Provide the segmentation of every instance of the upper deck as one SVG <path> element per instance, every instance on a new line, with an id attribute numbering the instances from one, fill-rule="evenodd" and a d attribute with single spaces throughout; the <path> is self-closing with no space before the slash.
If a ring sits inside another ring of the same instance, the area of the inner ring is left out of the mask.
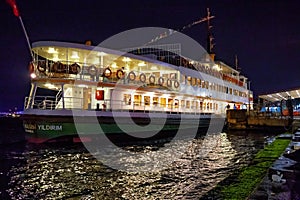
<path id="1" fill-rule="evenodd" d="M 30 66 L 31 75 L 34 81 L 41 80 L 47 80 L 48 82 L 55 79 L 77 80 L 91 82 L 108 82 L 115 83 L 121 79 L 127 80 L 123 83 L 137 83 L 154 84 L 167 87 L 172 90 L 178 90 L 179 85 L 182 83 L 193 86 L 198 85 L 201 87 L 207 87 L 204 74 L 212 77 L 216 80 L 224 81 L 245 89 L 247 88 L 246 79 L 244 76 L 240 76 L 238 71 L 221 62 L 213 62 L 207 58 L 202 61 L 195 61 L 184 57 L 180 55 L 180 50 L 176 51 L 169 51 L 163 47 L 145 47 L 141 48 L 127 49 L 130 53 L 123 51 L 109 49 L 96 46 L 63 42 L 44 41 L 33 43 L 32 50 L 34 54 L 34 60 Z"/>

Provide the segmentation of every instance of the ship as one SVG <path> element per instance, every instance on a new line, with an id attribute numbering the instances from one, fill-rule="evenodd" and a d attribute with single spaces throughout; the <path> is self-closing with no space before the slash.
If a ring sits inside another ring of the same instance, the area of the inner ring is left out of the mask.
<path id="1" fill-rule="evenodd" d="M 252 91 L 247 88 L 247 78 L 241 75 L 239 71 L 220 61 L 211 61 L 211 57 L 202 61 L 194 61 L 173 52 L 174 48 L 180 49 L 180 45 L 169 44 L 157 46 L 153 46 L 135 49 L 125 52 L 91 45 L 56 41 L 40 41 L 32 44 L 32 50 L 35 59 L 29 63 L 29 70 L 31 78 L 31 87 L 29 95 L 25 98 L 24 109 L 22 116 L 24 128 L 26 132 L 27 140 L 31 142 L 40 143 L 71 137 L 74 142 L 78 138 L 85 138 L 89 139 L 91 135 L 105 135 L 111 139 L 116 138 L 121 141 L 138 141 L 174 137 L 174 133 L 179 129 L 185 132 L 194 132 L 201 133 L 206 132 L 211 123 L 212 116 L 219 118 L 225 117 L 226 109 L 249 109 L 253 103 Z M 157 133 L 148 137 L 146 132 Z"/>
<path id="2" fill-rule="evenodd" d="M 29 65 L 29 72 L 31 79 L 31 87 L 29 95 L 25 99 L 22 117 L 27 140 L 31 142 L 38 143 L 61 140 L 81 141 L 98 140 L 103 141 L 107 138 L 115 143 L 133 143 L 177 139 L 196 138 L 210 132 L 219 132 L 224 124 L 227 109 L 253 109 L 253 93 L 248 86 L 248 78 L 241 74 L 237 67 L 231 67 L 224 62 L 216 60 L 213 50 L 212 37 L 210 22 L 211 18 L 209 10 L 206 18 L 194 22 L 187 27 L 206 21 L 208 26 L 207 45 L 207 51 L 202 48 L 191 49 L 195 42 L 188 37 L 176 43 L 167 42 L 166 38 L 175 38 L 176 33 L 182 38 L 179 32 L 168 29 L 163 29 L 163 34 L 142 46 L 118 49 L 113 47 L 104 47 L 103 43 L 95 47 L 90 40 L 83 44 L 59 41 L 42 41 L 34 42 L 31 47 L 32 59 Z M 131 39 L 126 35 L 127 40 L 135 40 L 136 35 L 143 36 L 151 30 L 141 32 L 134 32 Z M 196 53 L 196 57 L 182 52 L 182 47 Z M 158 43 L 162 39 L 166 43 Z M 183 43 L 189 44 L 183 47 Z"/>

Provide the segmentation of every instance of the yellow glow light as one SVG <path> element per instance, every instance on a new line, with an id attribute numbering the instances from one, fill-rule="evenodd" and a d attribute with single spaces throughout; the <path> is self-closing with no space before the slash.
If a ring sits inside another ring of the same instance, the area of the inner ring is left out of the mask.
<path id="1" fill-rule="evenodd" d="M 56 88 L 55 85 L 54 85 L 50 83 L 46 83 L 45 86 L 51 89 L 55 89 Z"/>
<path id="2" fill-rule="evenodd" d="M 118 67 L 116 63 L 114 61 L 111 66 L 113 68 L 117 68 Z"/>
<path id="3" fill-rule="evenodd" d="M 79 57 L 78 52 L 74 51 L 72 51 L 72 53 L 71 58 L 74 59 L 79 59 Z"/>
<path id="4" fill-rule="evenodd" d="M 59 52 L 57 51 L 52 47 L 49 47 L 48 52 L 48 53 L 53 54 L 57 54 Z"/>
<path id="5" fill-rule="evenodd" d="M 141 66 L 146 66 L 145 62 L 141 62 L 137 64 L 139 65 L 137 66 L 143 67 Z"/>
<path id="6" fill-rule="evenodd" d="M 34 79 L 37 77 L 35 73 L 31 73 L 30 76 L 33 80 Z"/>
<path id="7" fill-rule="evenodd" d="M 126 57 L 125 57 L 121 60 L 125 62 L 130 62 L 132 60 L 130 58 Z"/>

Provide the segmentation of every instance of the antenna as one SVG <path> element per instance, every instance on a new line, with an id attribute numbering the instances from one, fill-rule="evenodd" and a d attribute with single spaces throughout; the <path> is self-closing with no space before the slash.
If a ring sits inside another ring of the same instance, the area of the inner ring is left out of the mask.
<path id="1" fill-rule="evenodd" d="M 240 71 L 241 69 L 240 67 L 239 69 L 238 62 L 238 57 L 239 56 L 235 55 L 235 66 L 237 71 Z"/>

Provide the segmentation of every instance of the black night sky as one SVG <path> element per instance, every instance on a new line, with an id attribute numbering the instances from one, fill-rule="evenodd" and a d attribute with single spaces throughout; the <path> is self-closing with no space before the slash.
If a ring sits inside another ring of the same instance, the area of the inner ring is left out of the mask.
<path id="1" fill-rule="evenodd" d="M 84 43 L 86 40 L 90 40 L 96 45 L 109 37 L 126 30 L 142 27 L 159 27 L 177 29 L 206 16 L 206 8 L 210 8 L 211 14 L 216 17 L 211 22 L 213 26 L 212 30 L 214 38 L 216 59 L 221 60 L 230 65 L 234 65 L 235 54 L 237 55 L 241 72 L 251 80 L 251 87 L 255 95 L 300 87 L 300 25 L 300 3 L 296 0 L 194 0 L 187 1 L 179 0 L 168 1 L 164 0 L 140 0 L 122 1 L 116 0 L 106 1 L 88 0 L 53 0 L 49 1 L 27 0 L 16 0 L 20 12 L 31 42 L 43 40 L 49 40 Z M 30 78 L 28 72 L 28 64 L 31 60 L 26 41 L 19 19 L 13 15 L 12 9 L 5 0 L 0 0 L 0 23 L 1 27 L 0 34 L 0 67 L 1 71 L 0 88 L 0 111 L 6 111 L 11 108 L 17 107 L 23 109 L 24 98 L 28 95 L 30 86 Z M 199 42 L 202 46 L 206 47 L 206 22 L 187 29 L 183 32 Z"/>

